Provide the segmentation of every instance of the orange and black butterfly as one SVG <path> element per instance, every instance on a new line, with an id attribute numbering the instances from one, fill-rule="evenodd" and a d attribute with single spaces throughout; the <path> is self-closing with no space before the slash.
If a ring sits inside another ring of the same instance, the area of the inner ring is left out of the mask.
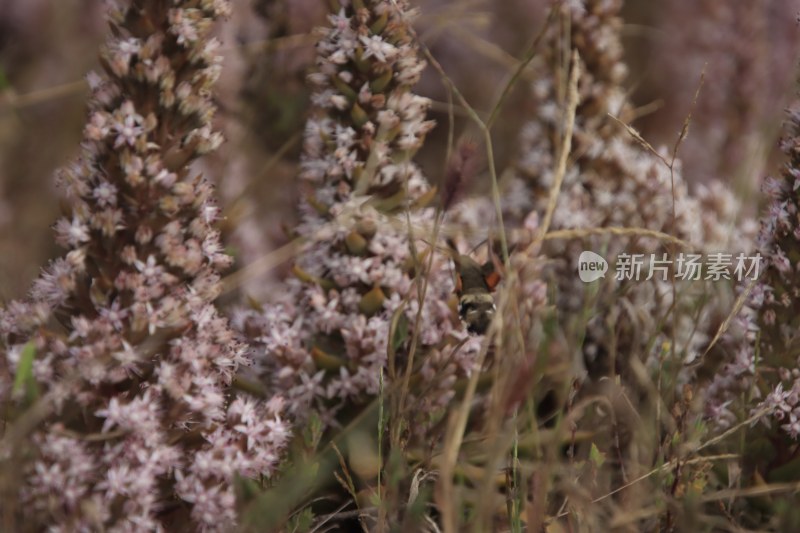
<path id="1" fill-rule="evenodd" d="M 500 282 L 502 269 L 496 257 L 490 252 L 490 259 L 482 265 L 467 255 L 459 254 L 453 242 L 449 242 L 455 266 L 455 275 L 456 293 L 459 299 L 458 304 L 459 316 L 466 326 L 468 331 L 481 335 L 487 331 L 496 311 L 496 307 L 492 293 Z"/>

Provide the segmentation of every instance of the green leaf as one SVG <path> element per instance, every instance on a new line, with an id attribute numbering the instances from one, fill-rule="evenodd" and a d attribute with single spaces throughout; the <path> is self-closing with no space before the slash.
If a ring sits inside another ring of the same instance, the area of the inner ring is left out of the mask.
<path id="1" fill-rule="evenodd" d="M 360 312 L 368 317 L 372 316 L 382 310 L 385 299 L 386 301 L 386 296 L 380 287 L 376 285 L 375 287 L 365 294 L 364 294 L 359 302 L 358 307 Z"/>
<path id="2" fill-rule="evenodd" d="M 336 89 L 346 97 L 350 103 L 355 103 L 358 98 L 358 94 L 345 82 L 337 75 L 332 76 L 332 81 Z"/>
<path id="3" fill-rule="evenodd" d="M 362 235 L 355 231 L 351 231 L 345 238 L 345 243 L 348 250 L 352 255 L 359 256 L 366 255 L 368 242 Z"/>
<path id="4" fill-rule="evenodd" d="M 11 85 L 8 79 L 5 69 L 1 66 L 0 67 L 0 91 L 10 88 Z"/>
<path id="5" fill-rule="evenodd" d="M 369 120 L 369 116 L 366 112 L 358 103 L 354 103 L 351 111 L 350 116 L 356 128 L 359 129 L 365 125 Z"/>
<path id="6" fill-rule="evenodd" d="M 257 481 L 250 478 L 244 477 L 238 474 L 234 474 L 233 484 L 238 504 L 243 505 L 251 501 L 261 493 L 261 489 Z"/>
<path id="7" fill-rule="evenodd" d="M 12 395 L 18 395 L 24 391 L 27 403 L 32 403 L 38 399 L 39 395 L 39 391 L 33 373 L 33 364 L 36 354 L 36 349 L 33 342 L 28 342 L 22 349 L 12 390 Z"/>
<path id="8" fill-rule="evenodd" d="M 800 479 L 800 456 L 771 470 L 767 474 L 767 480 L 771 483 L 787 483 L 794 482 L 798 479 Z"/>
<path id="9" fill-rule="evenodd" d="M 604 463 L 606 461 L 606 457 L 605 453 L 601 452 L 598 448 L 595 443 L 592 443 L 590 451 L 590 459 L 596 468 L 600 468 Z"/>
<path id="10" fill-rule="evenodd" d="M 382 93 L 387 87 L 391 81 L 393 77 L 393 72 L 391 67 L 382 74 L 370 82 L 370 88 L 373 93 Z"/>
<path id="11" fill-rule="evenodd" d="M 389 11 L 385 10 L 381 16 L 370 26 L 370 30 L 372 34 L 377 35 L 383 32 L 387 25 L 388 19 L 388 15 Z"/>
<path id="12" fill-rule="evenodd" d="M 314 515 L 312 509 L 308 507 L 292 517 L 289 521 L 289 526 L 287 530 L 298 533 L 306 533 L 310 532 L 314 522 Z"/>
<path id="13" fill-rule="evenodd" d="M 318 413 L 312 410 L 309 416 L 307 424 L 303 431 L 303 436 L 305 444 L 309 451 L 312 451 L 316 449 L 320 441 L 323 431 L 323 426 L 322 421 Z"/>
<path id="14" fill-rule="evenodd" d="M 400 311 L 397 315 L 392 317 L 392 325 L 395 326 L 393 330 L 391 345 L 392 351 L 395 352 L 401 348 L 407 339 L 409 334 L 409 322 L 404 312 L 405 306 L 398 310 Z"/>
<path id="15" fill-rule="evenodd" d="M 313 346 L 311 350 L 311 355 L 318 369 L 330 371 L 337 371 L 346 364 L 345 360 L 338 356 L 329 353 L 317 346 Z"/>

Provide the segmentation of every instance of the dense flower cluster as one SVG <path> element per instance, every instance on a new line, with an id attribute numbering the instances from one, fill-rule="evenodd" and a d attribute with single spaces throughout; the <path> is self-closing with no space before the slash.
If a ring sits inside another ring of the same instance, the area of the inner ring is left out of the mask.
<path id="1" fill-rule="evenodd" d="M 11 302 L 0 313 L 0 342 L 4 352 L 0 367 L 0 397 L 11 405 L 12 425 L 32 415 L 25 409 L 38 393 L 46 414 L 29 439 L 33 445 L 3 450 L 3 458 L 20 463 L 18 514 L 28 528 L 40 523 L 59 531 L 98 530 L 135 531 L 164 529 L 177 516 L 189 515 L 197 530 L 226 530 L 235 522 L 234 475 L 270 476 L 289 437 L 279 396 L 265 405 L 243 398 L 231 399 L 231 383 L 239 366 L 246 363 L 245 349 L 211 303 L 219 293 L 219 270 L 230 263 L 212 226 L 218 214 L 209 184 L 189 170 L 190 162 L 220 145 L 221 136 L 209 125 L 214 111 L 210 91 L 221 70 L 215 51 L 220 44 L 207 36 L 213 21 L 229 11 L 224 0 L 122 3 L 110 13 L 112 33 L 100 60 L 107 75 L 89 75 L 93 95 L 80 158 L 57 174 L 68 200 L 69 213 L 55 224 L 56 241 L 70 251 L 54 261 L 34 284 L 28 300 Z"/>
<path id="2" fill-rule="evenodd" d="M 411 92 L 425 65 L 419 58 L 408 27 L 410 13 L 407 2 L 371 1 L 346 3 L 329 17 L 330 26 L 324 29 L 318 46 L 317 69 L 309 78 L 315 88 L 312 99 L 317 111 L 307 122 L 300 180 L 304 198 L 300 206 L 302 221 L 295 231 L 304 244 L 283 297 L 260 312 L 238 312 L 233 320 L 259 352 L 255 356 L 274 388 L 287 396 L 289 408 L 301 419 L 314 407 L 329 422 L 329 415 L 345 401 L 357 401 L 378 392 L 391 340 L 400 366 L 409 350 L 418 313 L 420 317 L 417 352 L 425 354 L 422 375 L 434 383 L 433 403 L 443 403 L 452 393 L 452 380 L 470 371 L 478 343 L 473 341 L 453 354 L 453 344 L 466 335 L 457 317 L 452 300 L 453 283 L 448 259 L 437 251 L 428 278 L 427 295 L 421 299 L 422 273 L 431 252 L 432 209 L 426 207 L 435 193 L 411 159 L 434 123 L 425 119 L 430 101 Z"/>
<path id="3" fill-rule="evenodd" d="M 800 106 L 796 102 L 789 111 L 781 147 L 787 158 L 782 176 L 766 178 L 763 188 L 770 201 L 761 220 L 758 247 L 765 261 L 763 274 L 749 296 L 748 303 L 731 334 L 730 342 L 736 355 L 715 378 L 711 385 L 709 409 L 725 423 L 730 424 L 737 420 L 737 415 L 746 417 L 765 410 L 765 422 L 772 421 L 794 440 L 800 437 L 800 355 L 797 339 L 800 292 L 800 277 L 796 263 L 798 255 L 800 236 L 797 223 L 798 211 L 797 191 L 800 183 Z M 753 403 L 760 400 L 760 404 L 753 408 Z M 760 371 L 756 370 L 757 358 Z"/>
<path id="4" fill-rule="evenodd" d="M 739 210 L 732 194 L 719 185 L 711 185 L 698 196 L 690 194 L 677 162 L 672 175 L 666 162 L 672 157 L 665 149 L 659 152 L 664 160 L 644 147 L 611 116 L 627 124 L 633 117 L 633 108 L 626 98 L 623 82 L 628 69 L 622 60 L 620 1 L 592 0 L 565 3 L 561 6 L 562 15 L 570 20 L 570 35 L 560 35 L 557 24 L 547 29 L 545 50 L 532 63 L 537 74 L 531 88 L 534 118 L 522 131 L 518 175 L 530 185 L 537 211 L 544 213 L 554 176 L 555 161 L 564 133 L 564 90 L 567 68 L 558 61 L 569 56 L 569 50 L 577 50 L 583 66 L 579 87 L 579 102 L 572 141 L 573 164 L 568 165 L 553 219 L 552 229 L 576 229 L 614 227 L 644 228 L 669 234 L 689 242 L 695 250 L 737 252 L 728 246 L 729 230 Z M 651 342 L 664 328 L 659 325 L 672 305 L 672 284 L 660 280 L 618 283 L 609 275 L 600 288 L 597 302 L 588 324 L 584 350 L 590 373 L 600 376 L 610 371 L 608 359 L 616 360 L 617 372 L 629 356 L 645 360 L 661 349 L 661 342 Z M 656 240 L 639 236 L 622 238 L 597 237 L 545 246 L 544 254 L 555 258 L 554 281 L 559 286 L 559 304 L 566 320 L 583 320 L 587 297 L 586 287 L 574 274 L 580 252 L 594 249 L 612 261 L 620 253 L 665 253 L 667 248 Z M 692 360 L 709 337 L 703 333 L 712 331 L 711 309 L 696 318 L 685 312 L 674 334 L 683 357 Z M 735 244 L 746 249 L 746 236 Z"/>

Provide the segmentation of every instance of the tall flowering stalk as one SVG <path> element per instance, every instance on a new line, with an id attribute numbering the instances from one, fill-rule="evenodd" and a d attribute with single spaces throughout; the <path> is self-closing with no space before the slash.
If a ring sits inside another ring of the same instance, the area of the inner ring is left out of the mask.
<path id="1" fill-rule="evenodd" d="M 762 219 L 759 243 L 766 260 L 766 269 L 755 294 L 754 304 L 757 308 L 757 322 L 760 331 L 758 349 L 764 365 L 774 372 L 768 383 L 775 387 L 764 403 L 773 409 L 774 416 L 782 429 L 796 441 L 800 436 L 800 371 L 797 366 L 800 361 L 800 339 L 798 333 L 800 302 L 800 277 L 798 266 L 800 259 L 800 225 L 798 219 L 800 204 L 797 192 L 800 185 L 800 105 L 796 101 L 788 112 L 785 135 L 780 145 L 787 159 L 781 177 L 768 179 L 764 188 L 770 199 L 766 215 Z"/>
<path id="2" fill-rule="evenodd" d="M 780 146 L 786 158 L 781 175 L 767 178 L 762 187 L 768 203 L 762 215 L 757 245 L 762 258 L 761 276 L 752 286 L 741 285 L 741 292 L 747 291 L 747 304 L 739 314 L 724 341 L 727 356 L 717 370 L 706 392 L 706 415 L 716 426 L 725 429 L 742 422 L 746 429 L 746 440 L 719 444 L 742 455 L 740 479 L 732 479 L 739 485 L 796 480 L 797 451 L 800 434 L 800 346 L 798 339 L 798 313 L 800 309 L 800 277 L 798 266 L 800 258 L 799 202 L 797 192 L 800 185 L 800 104 L 796 100 L 788 111 Z M 740 500 L 732 505 L 733 510 L 754 525 L 762 525 L 779 530 L 796 530 L 800 524 L 792 505 L 793 497 L 775 495 L 774 511 L 766 515 L 760 507 Z"/>
<path id="3" fill-rule="evenodd" d="M 149 1 L 123 2 L 110 13 L 111 34 L 100 59 L 106 75 L 91 75 L 90 114 L 79 159 L 57 173 L 68 200 L 68 212 L 55 226 L 57 242 L 70 251 L 50 264 L 34 284 L 29 299 L 10 303 L 0 314 L 0 332 L 3 351 L 0 393 L 11 414 L 3 451 L 6 495 L 17 504 L 11 512 L 27 528 L 48 527 L 56 531 L 101 530 L 135 531 L 172 529 L 177 523 L 201 530 L 228 530 L 236 521 L 233 479 L 238 474 L 254 478 L 272 473 L 289 432 L 280 417 L 283 402 L 278 396 L 265 405 L 246 398 L 230 399 L 231 383 L 238 367 L 246 362 L 245 349 L 211 303 L 219 292 L 219 271 L 230 263 L 212 226 L 218 213 L 209 184 L 189 169 L 193 160 L 220 145 L 221 135 L 212 129 L 211 87 L 218 77 L 217 41 L 207 36 L 212 23 L 230 9 L 224 0 Z M 32 419 L 39 422 L 33 429 L 23 430 Z"/>
<path id="4" fill-rule="evenodd" d="M 427 294 L 422 298 L 423 273 L 431 248 L 420 238 L 431 239 L 432 210 L 423 208 L 435 194 L 411 159 L 434 123 L 425 119 L 430 101 L 411 92 L 425 66 L 407 28 L 412 14 L 406 1 L 358 0 L 344 3 L 329 16 L 330 25 L 320 30 L 316 72 L 311 75 L 315 112 L 306 125 L 300 184 L 304 198 L 300 205 L 302 221 L 295 231 L 304 245 L 294 265 L 295 277 L 287 281 L 288 291 L 277 304 L 268 305 L 263 312 L 240 313 L 236 321 L 259 349 L 257 356 L 274 388 L 287 394 L 296 416 L 303 418 L 312 408 L 328 416 L 344 403 L 360 401 L 379 392 L 381 370 L 386 368 L 389 376 L 400 376 L 414 338 L 417 352 L 424 354 L 421 374 L 427 380 L 436 375 L 434 404 L 450 398 L 452 381 L 470 369 L 475 347 L 452 352 L 453 343 L 467 334 L 459 323 L 451 298 L 453 285 L 448 263 L 438 252 L 428 277 Z M 390 350 L 397 358 L 388 359 Z"/>
<path id="5" fill-rule="evenodd" d="M 576 49 L 584 66 L 579 88 L 580 101 L 572 141 L 573 164 L 566 171 L 551 228 L 576 230 L 609 227 L 644 228 L 670 234 L 692 244 L 697 250 L 726 251 L 728 230 L 737 212 L 737 202 L 723 186 L 711 185 L 696 197 L 690 193 L 676 162 L 673 174 L 666 163 L 672 158 L 665 150 L 657 154 L 644 147 L 611 116 L 626 123 L 633 119 L 633 108 L 626 98 L 623 82 L 628 69 L 622 59 L 620 1 L 591 0 L 561 4 L 562 16 L 570 24 L 554 25 L 547 30 L 544 51 L 532 63 L 537 73 L 531 89 L 534 118 L 523 130 L 517 174 L 529 184 L 537 211 L 545 212 L 563 131 L 565 71 L 562 61 Z M 651 341 L 663 331 L 674 330 L 662 340 L 674 338 L 687 359 L 695 358 L 708 338 L 703 331 L 713 331 L 706 312 L 700 317 L 703 327 L 694 328 L 692 314 L 680 314 L 678 328 L 671 328 L 672 287 L 670 281 L 648 281 L 643 280 L 619 284 L 613 280 L 614 266 L 599 288 L 596 305 L 576 273 L 578 256 L 584 249 L 600 252 L 612 262 L 619 253 L 656 255 L 660 260 L 668 248 L 653 239 L 639 236 L 635 238 L 594 237 L 545 247 L 544 254 L 555 257 L 555 274 L 559 289 L 559 305 L 566 321 L 583 322 L 587 310 L 591 312 L 583 347 L 590 372 L 597 376 L 625 368 L 628 357 L 647 359 L 661 351 L 661 343 Z M 712 214 L 703 214 L 701 205 L 715 209 Z M 575 322 L 568 327 L 584 328 Z M 570 28 L 566 35 L 559 28 Z"/>
<path id="6" fill-rule="evenodd" d="M 787 159 L 781 176 L 766 178 L 762 189 L 770 201 L 762 217 L 758 241 L 759 251 L 763 258 L 762 275 L 749 294 L 748 303 L 730 336 L 733 353 L 712 381 L 709 393 L 708 410 L 721 425 L 730 425 L 739 418 L 761 413 L 766 423 L 795 441 L 800 435 L 800 372 L 797 368 L 800 357 L 800 344 L 797 337 L 798 307 L 800 300 L 800 279 L 796 262 L 800 259 L 800 231 L 797 224 L 798 208 L 797 190 L 800 185 L 800 106 L 796 101 L 788 112 L 781 148 Z"/>

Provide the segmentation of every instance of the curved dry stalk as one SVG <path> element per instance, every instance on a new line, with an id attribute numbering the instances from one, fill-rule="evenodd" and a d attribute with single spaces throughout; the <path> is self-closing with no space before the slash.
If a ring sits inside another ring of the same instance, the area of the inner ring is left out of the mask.
<path id="1" fill-rule="evenodd" d="M 585 228 L 558 230 L 547 232 L 544 236 L 542 240 L 575 239 L 599 235 L 632 236 L 633 237 L 649 237 L 677 245 L 684 248 L 691 248 L 692 246 L 689 242 L 660 231 L 652 230 L 645 228 L 617 227 L 599 227 L 595 228 Z"/>
<path id="2" fill-rule="evenodd" d="M 537 235 L 530 246 L 535 247 L 541 243 L 550 226 L 557 204 L 558 198 L 565 174 L 568 158 L 571 151 L 573 133 L 577 107 L 579 101 L 578 84 L 580 73 L 580 60 L 577 50 L 573 50 L 571 61 L 572 65 L 568 89 L 568 100 L 563 143 L 560 152 L 552 185 L 550 189 L 548 202 L 543 220 Z"/>

